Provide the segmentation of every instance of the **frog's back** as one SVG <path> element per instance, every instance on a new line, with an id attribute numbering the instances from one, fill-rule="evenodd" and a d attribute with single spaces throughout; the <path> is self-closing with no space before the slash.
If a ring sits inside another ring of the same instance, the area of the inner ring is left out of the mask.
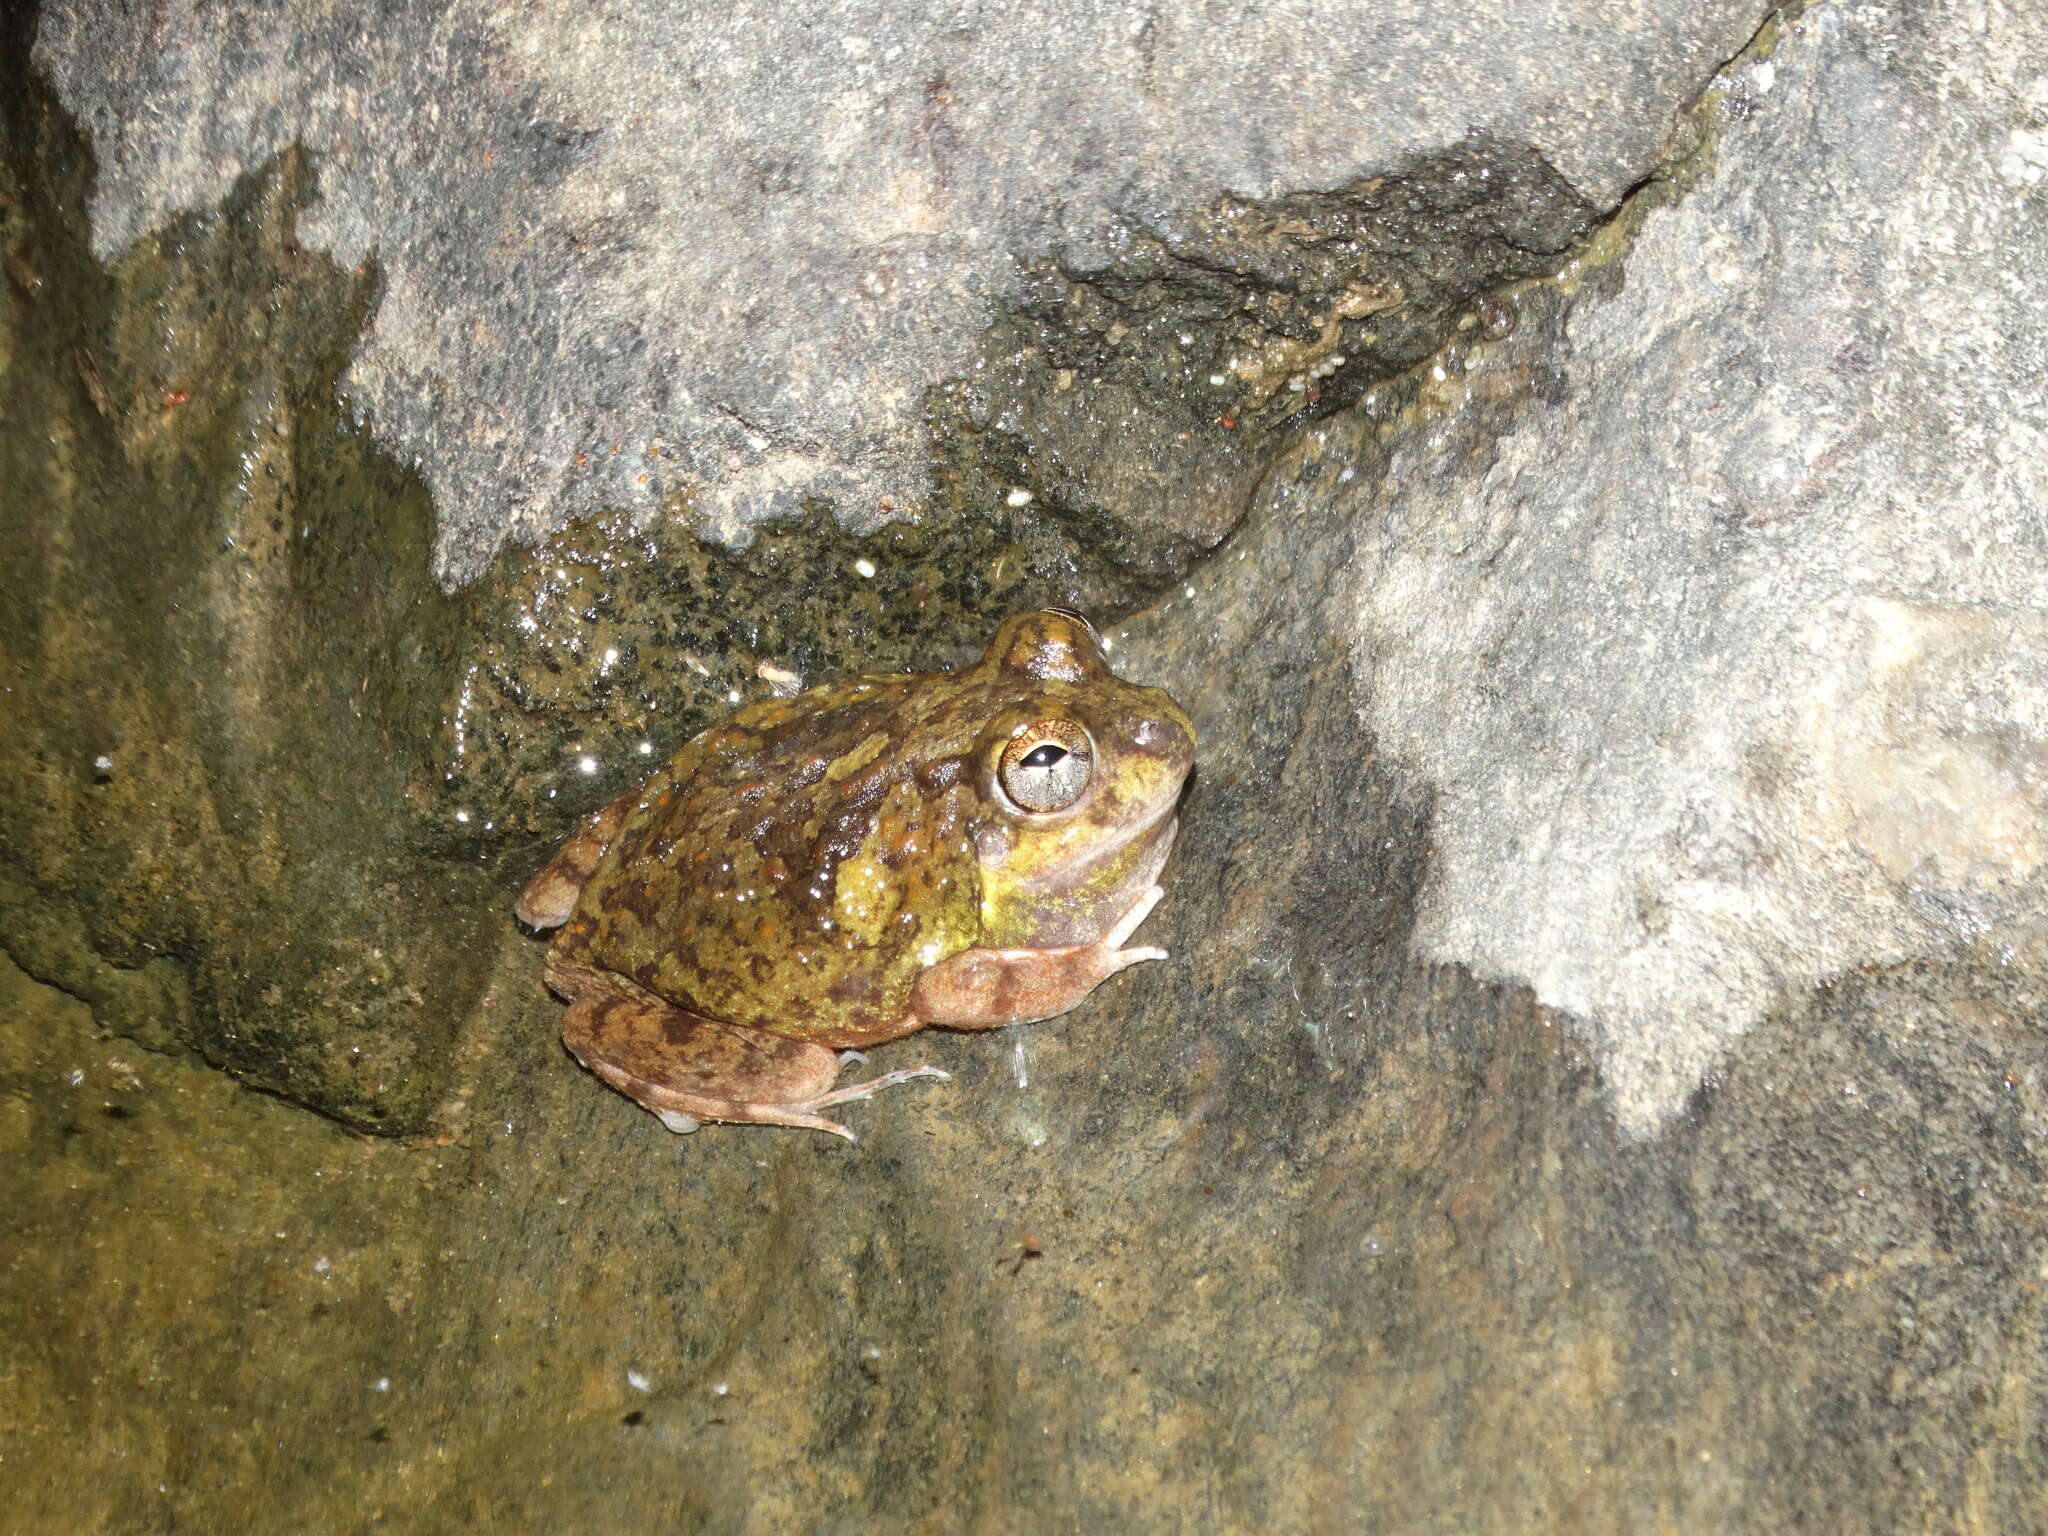
<path id="1" fill-rule="evenodd" d="M 974 793 L 965 762 L 976 736 L 942 684 L 927 675 L 860 678 L 753 705 L 695 738 L 649 786 L 583 892 L 578 909 L 592 920 L 591 959 L 705 1016 L 832 1044 L 861 1044 L 910 1029 L 908 995 L 922 969 L 974 942 L 978 929 L 978 879 L 973 844 Z"/>

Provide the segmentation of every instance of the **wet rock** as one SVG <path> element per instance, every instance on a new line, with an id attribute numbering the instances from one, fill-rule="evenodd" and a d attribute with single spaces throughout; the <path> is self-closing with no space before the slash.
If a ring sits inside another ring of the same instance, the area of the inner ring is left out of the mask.
<path id="1" fill-rule="evenodd" d="M 1049 1025 L 909 1045 L 956 1077 L 858 1106 L 859 1146 L 738 1129 L 672 1138 L 562 1055 L 535 945 L 504 920 L 520 848 L 451 841 L 452 796 L 511 779 L 597 796 L 633 750 L 570 761 L 578 712 L 621 742 L 875 642 L 895 664 L 974 639 L 982 608 L 1040 592 L 946 524 L 895 567 L 818 523 L 762 532 L 752 553 L 641 546 L 638 520 L 562 528 L 456 600 L 433 592 L 422 522 L 381 524 L 366 546 L 410 551 L 404 625 L 357 627 L 378 605 L 361 576 L 299 592 L 259 561 L 213 630 L 324 600 L 323 645 L 286 650 L 299 681 L 263 774 L 162 766 L 43 687 L 103 677 L 11 640 L 10 783 L 0 848 L 34 883 L 0 928 L 23 971 L 0 965 L 1 1251 L 0 1336 L 27 1343 L 0 1382 L 0 1431 L 43 1525 L 214 1524 L 287 1500 L 301 1522 L 784 1529 L 1909 1529 L 2029 1525 L 2048 1466 L 2042 1435 L 2048 933 L 2039 885 L 2047 557 L 2038 514 L 2043 272 L 2041 22 L 2022 12 L 1819 5 L 1764 36 L 1721 74 L 1656 175 L 1547 271 L 1463 300 L 1447 284 L 1424 327 L 1299 411 L 1272 402 L 1339 343 L 1282 317 L 1234 388 L 1267 457 L 1239 490 L 1219 455 L 1189 502 L 1248 497 L 1216 548 L 1110 631 L 1120 669 L 1173 690 L 1204 743 L 1152 941 L 1172 950 Z M 135 1051 L 120 986 L 179 1003 L 195 951 L 61 950 L 63 902 L 156 922 L 168 884 L 134 850 L 233 849 L 223 835 L 76 810 L 109 793 L 284 807 L 281 846 L 367 835 L 319 806 L 351 786 L 411 868 L 497 888 L 443 893 L 478 991 L 394 1017 L 446 1021 L 430 1136 L 357 1138 L 181 1055 Z M 166 631 L 161 594 L 92 606 L 128 569 L 80 557 L 135 531 L 101 509 L 146 483 L 109 472 L 32 529 L 38 580 L 62 596 L 79 656 L 126 660 L 163 739 L 205 741 L 252 713 L 240 666 L 101 637 Z M 37 289 L 9 277 L 4 385 L 60 378 L 66 395 L 0 453 L 72 437 L 125 464 L 137 390 L 126 348 L 101 357 L 95 391 Z M 306 721 L 369 634 L 411 644 L 375 717 L 406 770 L 299 750 L 349 738 L 347 722 Z M 1125 368 L 1117 279 L 1068 294 L 1087 323 L 1049 332 L 1021 305 L 1002 334 L 1043 340 L 1049 374 Z M 1117 496 L 1058 509 L 1163 578 L 1182 532 L 1119 518 Z M 78 219 L 75 182 L 28 226 L 4 203 L 5 269 L 67 270 L 34 242 Z M 221 500 L 150 548 L 180 604 Z M 505 701 L 465 716 L 447 707 L 466 680 Z M 456 753 L 443 714 L 502 731 Z M 1309 260 L 1272 291 L 1335 293 Z M 1590 207 L 1618 195 L 1556 161 Z M 519 709 L 553 755 L 520 758 Z M 321 452 L 374 456 L 338 425 Z"/>
<path id="2" fill-rule="evenodd" d="M 1686 197 L 1643 218 L 1603 300 L 1581 295 L 1535 336 L 1446 353 L 1417 408 L 1439 423 L 1392 446 L 1384 472 L 1351 481 L 1364 534 L 1347 633 L 1365 724 L 1385 752 L 1433 787 L 1437 864 L 1417 910 L 1420 952 L 1535 989 L 1540 1001 L 1584 1019 L 1626 1127 L 1644 1133 L 1675 1114 L 1730 1039 L 1825 977 L 1866 965 L 1987 953 L 2048 920 L 2042 869 L 2048 742 L 2048 542 L 2038 510 L 2048 485 L 2032 442 L 2048 335 L 2026 293 L 2048 280 L 2034 253 L 2042 214 L 2023 171 L 1978 154 L 1953 121 L 1925 110 L 1921 76 L 1972 82 L 1992 60 L 1939 31 L 1896 59 L 1882 33 L 1826 6 L 1801 25 L 1799 43 L 1723 78 L 1725 134 Z M 1488 401 L 1501 380 L 1539 365 L 1560 375 L 1552 400 Z M 1988 84 L 1960 89 L 1996 122 L 2004 99 Z"/>
<path id="3" fill-rule="evenodd" d="M 14 268 L 49 280 L 10 288 L 0 340 L 0 477 L 10 488 L 0 599 L 9 617 L 0 653 L 0 891 L 6 948 L 36 976 L 90 1002 L 104 1027 L 153 1046 L 194 1049 L 241 1078 L 368 1130 L 419 1130 L 445 1093 L 460 1021 L 483 982 L 473 932 L 488 898 L 475 866 L 413 858 L 408 802 L 440 720 L 459 612 L 425 573 L 431 534 L 428 502 L 342 419 L 333 384 L 364 311 L 366 288 L 296 245 L 292 222 L 304 161 L 243 184 L 217 214 L 180 220 L 103 272 L 83 251 L 82 198 L 90 169 L 62 117 L 26 90 L 12 102 L 0 235 Z"/>

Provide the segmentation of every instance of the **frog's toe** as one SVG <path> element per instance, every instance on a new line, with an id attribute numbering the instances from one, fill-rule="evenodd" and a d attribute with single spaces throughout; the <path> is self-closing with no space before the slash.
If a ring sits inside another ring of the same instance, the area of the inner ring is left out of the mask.
<path id="1" fill-rule="evenodd" d="M 842 1124 L 821 1116 L 805 1112 L 807 1106 L 777 1106 L 773 1117 L 764 1116 L 754 1123 L 771 1124 L 796 1128 L 816 1130 L 837 1136 L 851 1143 L 859 1140 L 854 1131 Z"/>
<path id="2" fill-rule="evenodd" d="M 1115 949 L 1121 946 L 1147 918 L 1165 894 L 1163 888 L 1156 884 L 1151 886 L 1134 901 L 1131 907 L 1100 941 L 1106 948 Z"/>
<path id="3" fill-rule="evenodd" d="M 812 1111 L 828 1106 L 867 1098 L 887 1087 L 918 1078 L 929 1078 L 941 1081 L 951 1080 L 951 1073 L 926 1063 L 916 1068 L 895 1070 L 861 1082 L 842 1086 L 808 1100 L 797 1108 Z"/>

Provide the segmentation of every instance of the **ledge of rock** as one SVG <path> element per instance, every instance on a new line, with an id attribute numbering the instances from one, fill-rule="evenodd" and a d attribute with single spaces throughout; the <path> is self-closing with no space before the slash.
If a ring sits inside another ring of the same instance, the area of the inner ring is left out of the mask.
<path id="1" fill-rule="evenodd" d="M 1353 230 L 1351 260 L 1427 246 L 1441 277 L 1478 254 L 1433 237 L 1431 160 L 1471 140 L 1505 142 L 1550 180 L 1543 199 L 1501 200 L 1475 179 L 1456 191 L 1533 227 L 1612 204 L 1653 165 L 1674 114 L 1747 39 L 1765 10 L 1753 1 L 1361 8 L 1328 2 L 1278 13 L 984 5 L 935 13 L 880 4 L 613 5 L 599 15 L 423 0 L 383 8 L 373 29 L 348 6 L 231 13 L 193 2 L 135 10 L 86 2 L 45 5 L 34 57 L 93 140 L 101 169 L 90 200 L 92 251 L 110 261 L 183 213 L 216 207 L 242 177 L 296 144 L 319 163 L 320 195 L 298 237 L 345 269 L 374 268 L 378 301 L 341 386 L 353 413 L 435 493 L 438 571 L 450 580 L 478 576 L 507 534 L 530 540 L 580 513 L 624 508 L 726 538 L 823 498 L 860 531 L 938 501 L 923 422 L 928 392 L 983 362 L 984 331 L 1044 266 L 1170 284 L 1175 260 L 1210 270 L 1207 295 L 1187 295 L 1171 336 L 1147 334 L 1156 303 L 1140 301 L 1100 366 L 1138 395 L 1140 428 L 1180 396 L 1225 394 L 1162 369 L 1162 345 L 1204 380 L 1252 342 L 1318 332 L 1337 299 L 1254 267 L 1299 265 L 1302 255 L 1210 213 L 1223 197 L 1254 205 L 1421 169 L 1422 185 L 1375 210 L 1384 240 Z M 1045 449 L 1066 461 L 1058 490 L 1087 511 L 1089 471 L 1116 483 L 1134 459 L 1046 406 L 988 450 L 999 463 Z M 1190 539 L 1213 538 L 1217 509 L 1162 475 L 1137 518 L 1183 515 Z M 1243 296 L 1296 297 L 1295 312 L 1228 324 Z M 1296 208 L 1253 216 L 1317 233 Z M 1132 418 L 1100 399 L 1091 413 L 1111 423 Z"/>
<path id="2" fill-rule="evenodd" d="M 1733 1530 L 2023 1528 L 2044 1485 L 2048 859 L 2048 424 L 2048 21 L 1957 4 L 1488 9 L 1394 9 L 1207 30 L 1191 10 L 1042 18 L 737 12 L 715 25 L 629 5 L 573 26 L 453 4 L 247 23 L 179 6 L 135 13 L 50 4 L 0 54 L 0 484 L 20 486 L 0 657 L 0 1285 L 0 1444 L 35 1529 L 332 1528 Z M 931 1058 L 955 1075 L 850 1107 L 861 1143 L 734 1127 L 675 1138 L 570 1062 L 509 897 L 564 828 L 738 700 L 848 671 L 960 661 L 1016 606 L 1089 605 L 1123 674 L 1167 687 L 1196 720 L 1202 752 L 1149 941 L 1170 949 L 1053 1023 L 882 1047 L 877 1070 Z"/>

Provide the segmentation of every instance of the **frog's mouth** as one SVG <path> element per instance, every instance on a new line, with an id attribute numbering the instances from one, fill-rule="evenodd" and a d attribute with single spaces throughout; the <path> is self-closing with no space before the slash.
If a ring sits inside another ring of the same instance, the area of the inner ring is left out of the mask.
<path id="1" fill-rule="evenodd" d="M 1014 913 L 1020 926 L 1002 940 L 1005 946 L 1044 949 L 1094 944 L 1131 910 L 1157 880 L 1177 835 L 1178 819 L 1171 800 L 1146 819 L 1055 870 L 1021 881 L 1017 889 L 1022 908 Z"/>
<path id="2" fill-rule="evenodd" d="M 1050 857 L 1046 848 L 1033 849 L 1033 868 L 1012 868 L 1008 879 L 984 887 L 984 942 L 1000 948 L 1051 949 L 1094 945 L 1137 908 L 1157 881 L 1178 833 L 1177 808 L 1185 776 L 1171 785 L 1157 788 L 1149 802 L 1117 808 L 1111 823 L 1086 842 L 1077 840 Z M 986 869 L 1001 868 L 1014 848 L 1012 827 L 990 830 L 980 849 Z"/>

